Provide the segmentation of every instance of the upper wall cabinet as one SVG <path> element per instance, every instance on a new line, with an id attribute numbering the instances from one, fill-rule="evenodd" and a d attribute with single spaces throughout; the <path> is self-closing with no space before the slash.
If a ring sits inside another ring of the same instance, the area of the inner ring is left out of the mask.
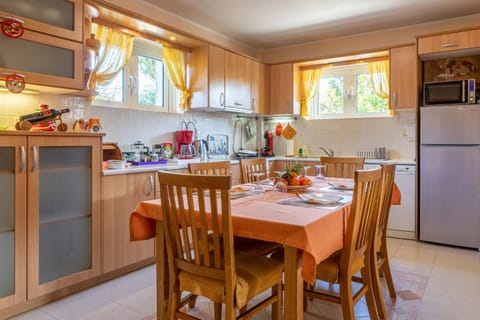
<path id="1" fill-rule="evenodd" d="M 19 0 L 15 1 L 0 1 L 0 21 L 15 19 L 23 24 L 25 30 L 23 34 L 17 37 L 10 37 L 4 34 L 0 34 L 0 79 L 4 80 L 7 74 L 17 73 L 24 75 L 26 84 L 32 84 L 72 89 L 82 89 L 83 83 L 82 61 L 83 49 L 83 31 L 82 26 L 83 0 L 44 0 L 39 6 L 39 1 L 31 0 Z"/>
<path id="2" fill-rule="evenodd" d="M 211 45 L 193 48 L 188 57 L 188 73 L 187 78 L 189 82 L 189 87 L 192 91 L 191 104 L 192 109 L 222 110 L 236 112 L 253 112 L 252 106 L 253 102 L 252 95 L 252 73 L 253 63 L 251 59 L 232 53 Z"/>
<path id="3" fill-rule="evenodd" d="M 253 112 L 259 114 L 268 114 L 267 105 L 267 96 L 266 92 L 267 87 L 266 78 L 266 67 L 263 63 L 256 61 L 252 61 L 252 82 L 251 86 L 252 90 L 252 104 Z"/>
<path id="4" fill-rule="evenodd" d="M 433 58 L 441 56 L 446 56 L 450 54 L 461 54 L 465 54 L 473 50 L 479 51 L 480 45 L 480 29 L 473 30 L 470 30 L 443 34 L 430 36 L 423 36 L 418 38 L 418 54 L 424 58 Z"/>
<path id="5" fill-rule="evenodd" d="M 417 57 L 415 44 L 410 46 L 392 48 L 390 51 L 390 76 L 391 80 L 390 95 L 390 104 L 392 109 L 411 108 L 416 108 L 418 105 L 418 82 L 418 67 L 419 63 Z"/>
<path id="6" fill-rule="evenodd" d="M 270 105 L 269 114 L 299 114 L 299 107 L 294 98 L 294 79 L 296 75 L 295 68 L 292 63 L 287 63 L 283 64 L 278 64 L 269 66 L 270 100 Z"/>
<path id="7" fill-rule="evenodd" d="M 82 22 L 83 18 L 83 0 L 17 0 L 13 1 L 0 1 L 0 19 L 17 18 L 23 21 L 25 29 L 37 31 L 47 34 L 79 42 L 83 42 Z"/>

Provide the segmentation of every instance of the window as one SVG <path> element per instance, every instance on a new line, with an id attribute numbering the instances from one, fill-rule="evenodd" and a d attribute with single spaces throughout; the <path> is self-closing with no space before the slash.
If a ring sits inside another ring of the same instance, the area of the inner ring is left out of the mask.
<path id="1" fill-rule="evenodd" d="M 323 69 L 322 76 L 319 86 L 318 94 L 312 105 L 314 105 L 312 115 L 313 118 L 345 118 L 364 117 L 385 116 L 389 115 L 388 104 L 388 99 L 384 99 L 377 96 L 371 84 L 370 76 L 367 63 L 358 63 L 358 64 L 328 67 Z"/>
<path id="2" fill-rule="evenodd" d="M 168 111 L 172 112 L 176 111 L 178 91 L 168 80 L 165 74 L 162 58 L 162 49 L 160 45 L 154 42 L 139 38 L 135 38 L 133 48 L 132 55 L 128 64 L 124 68 L 113 80 L 106 83 L 97 85 L 98 93 L 93 103 L 97 105 L 123 107 L 145 110 L 160 111 Z"/>

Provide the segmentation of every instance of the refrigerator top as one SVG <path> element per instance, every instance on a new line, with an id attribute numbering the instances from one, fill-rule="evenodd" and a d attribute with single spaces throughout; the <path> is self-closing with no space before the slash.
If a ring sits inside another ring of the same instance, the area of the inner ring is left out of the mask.
<path id="1" fill-rule="evenodd" d="M 426 106 L 420 108 L 420 144 L 469 145 L 480 145 L 480 104 L 473 104 L 471 105 L 459 105 L 437 106 Z"/>

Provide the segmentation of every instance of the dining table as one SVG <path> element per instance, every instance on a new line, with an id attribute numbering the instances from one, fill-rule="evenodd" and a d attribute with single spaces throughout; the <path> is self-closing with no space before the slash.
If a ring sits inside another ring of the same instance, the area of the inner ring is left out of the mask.
<path id="1" fill-rule="evenodd" d="M 353 179 L 345 179 L 325 177 L 309 177 L 312 183 L 308 186 L 293 186 L 279 192 L 268 180 L 263 183 L 264 192 L 253 192 L 254 183 L 241 185 L 249 190 L 231 199 L 231 212 L 234 235 L 236 236 L 273 242 L 283 244 L 284 250 L 284 319 L 303 319 L 303 291 L 304 281 L 314 284 L 316 265 L 338 250 L 342 248 L 347 219 L 350 211 L 353 193 Z M 168 293 L 168 278 L 163 226 L 161 201 L 157 199 L 139 202 L 130 217 L 130 236 L 132 241 L 149 239 L 156 236 L 157 310 L 157 319 L 167 319 L 166 309 Z M 310 196 L 321 199 L 310 201 Z M 334 200 L 328 201 L 320 201 L 324 198 Z M 304 195 L 303 199 L 297 195 Z M 398 202 L 392 198 L 393 203 Z"/>

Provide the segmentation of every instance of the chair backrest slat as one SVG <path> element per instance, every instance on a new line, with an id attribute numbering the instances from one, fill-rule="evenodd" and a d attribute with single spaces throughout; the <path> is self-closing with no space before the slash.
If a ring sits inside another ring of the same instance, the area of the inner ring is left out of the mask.
<path id="1" fill-rule="evenodd" d="M 264 174 L 263 178 L 267 178 L 267 166 L 265 158 L 252 158 L 248 159 L 240 159 L 241 182 L 242 183 L 247 183 L 256 182 L 256 177 L 252 173 L 260 172 Z"/>
<path id="2" fill-rule="evenodd" d="M 213 162 L 208 162 L 188 163 L 188 169 L 191 174 L 202 175 L 209 175 L 207 176 L 216 175 L 231 175 L 231 168 L 230 161 L 217 161 Z"/>
<path id="3" fill-rule="evenodd" d="M 354 178 L 354 172 L 357 170 L 362 170 L 364 166 L 364 158 L 348 157 L 321 157 L 320 160 L 322 165 L 326 166 L 324 170 L 323 175 L 328 177 L 349 178 Z"/>

